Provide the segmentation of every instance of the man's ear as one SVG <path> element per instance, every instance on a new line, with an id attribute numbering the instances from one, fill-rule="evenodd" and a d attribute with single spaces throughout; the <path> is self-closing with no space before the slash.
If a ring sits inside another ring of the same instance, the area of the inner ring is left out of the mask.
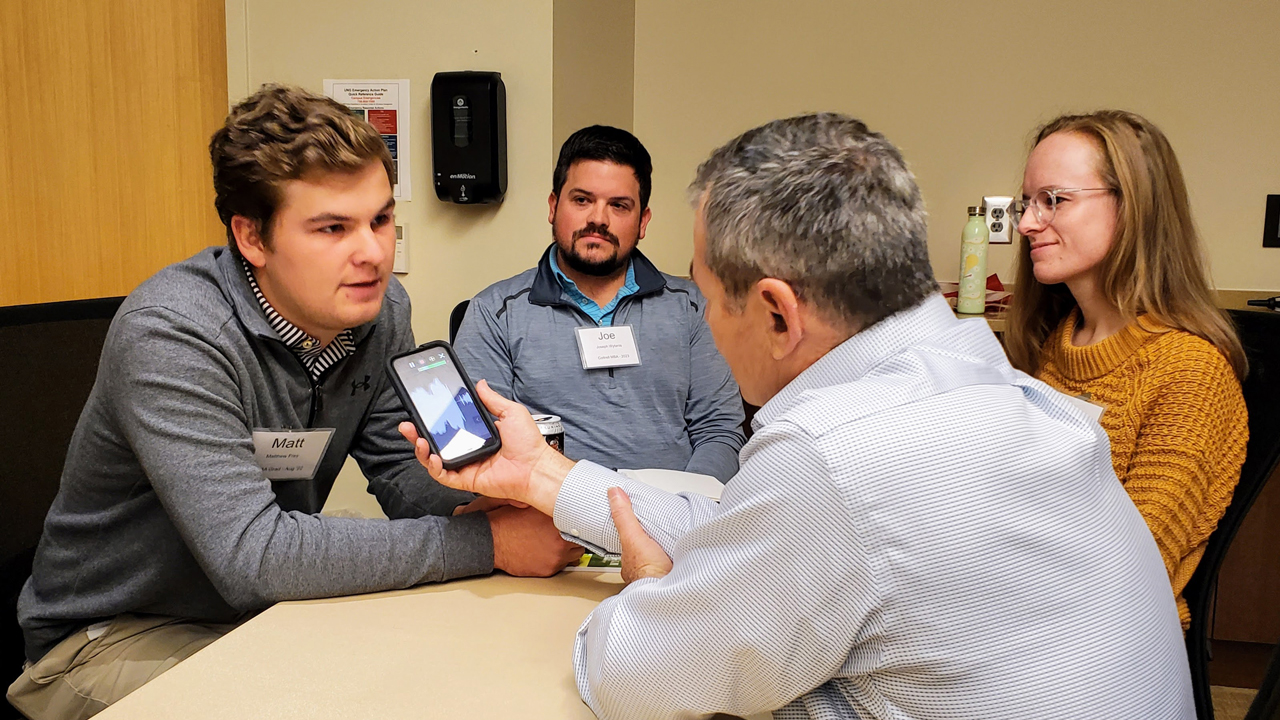
<path id="1" fill-rule="evenodd" d="M 640 221 L 638 239 L 643 239 L 645 236 L 646 229 L 651 217 L 651 208 L 647 207 L 642 212 Z"/>
<path id="2" fill-rule="evenodd" d="M 266 255 L 267 251 L 259 222 L 240 215 L 234 215 L 231 222 L 231 229 L 241 255 L 252 265 L 257 268 L 263 267 L 266 263 Z"/>
<path id="3" fill-rule="evenodd" d="M 548 201 L 549 209 L 548 222 L 553 225 L 554 223 L 558 201 L 558 195 L 554 192 L 549 194 Z"/>
<path id="4" fill-rule="evenodd" d="M 791 354 L 799 346 L 805 335 L 805 328 L 798 295 L 789 283 L 775 278 L 764 278 L 757 282 L 752 289 L 771 325 L 766 330 L 773 359 L 779 360 Z"/>

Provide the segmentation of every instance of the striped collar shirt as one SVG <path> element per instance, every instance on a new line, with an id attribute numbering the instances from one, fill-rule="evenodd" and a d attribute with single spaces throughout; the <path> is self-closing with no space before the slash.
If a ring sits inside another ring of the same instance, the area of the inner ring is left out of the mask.
<path id="1" fill-rule="evenodd" d="M 264 296 L 249 263 L 242 259 L 241 263 L 250 286 L 270 326 L 277 334 L 283 343 L 299 358 L 313 381 L 318 381 L 328 369 L 355 351 L 354 332 L 350 329 L 346 329 L 327 345 L 281 316 Z"/>
<path id="2" fill-rule="evenodd" d="M 725 485 L 720 504 L 699 496 L 666 494 L 584 461 L 563 481 L 553 518 L 565 537 L 600 551 L 621 551 L 606 495 L 611 486 L 627 491 L 642 524 L 673 560 L 666 577 L 641 579 L 600 604 L 579 630 L 573 657 L 579 691 L 599 719 L 773 714 L 776 719 L 857 719 L 1194 718 L 1187 658 L 1172 591 L 1155 541 L 1112 471 L 1107 435 L 1066 397 L 1011 367 L 984 320 L 957 320 L 939 295 L 854 335 L 806 369 L 755 415 L 756 434 L 741 451 L 741 471 Z"/>

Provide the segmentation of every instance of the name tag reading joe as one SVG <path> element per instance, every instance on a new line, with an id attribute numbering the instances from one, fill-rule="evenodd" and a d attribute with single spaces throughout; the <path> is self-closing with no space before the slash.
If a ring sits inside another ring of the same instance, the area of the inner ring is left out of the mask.
<path id="1" fill-rule="evenodd" d="M 269 480 L 313 479 L 334 432 L 333 427 L 302 430 L 254 430 L 255 458 Z"/>
<path id="2" fill-rule="evenodd" d="M 575 330 L 583 368 L 588 370 L 640 365 L 641 363 L 632 327 L 628 325 L 604 327 L 582 327 Z"/>

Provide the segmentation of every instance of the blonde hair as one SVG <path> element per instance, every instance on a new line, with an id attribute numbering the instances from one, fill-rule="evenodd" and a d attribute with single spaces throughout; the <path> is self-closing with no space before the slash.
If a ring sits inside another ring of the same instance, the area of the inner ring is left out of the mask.
<path id="1" fill-rule="evenodd" d="M 1061 116 L 1038 129 L 1032 148 L 1054 133 L 1076 133 L 1095 141 L 1100 152 L 1099 174 L 1118 199 L 1116 237 L 1101 264 L 1101 289 L 1128 321 L 1144 314 L 1160 325 L 1194 334 L 1215 345 L 1242 380 L 1247 372 L 1247 361 L 1232 324 L 1216 303 L 1216 296 L 1206 275 L 1200 240 L 1191 215 L 1186 186 L 1175 154 L 1165 135 L 1144 117 L 1126 111 L 1104 110 L 1088 114 Z M 1020 246 L 1013 299 L 1007 324 L 1006 349 L 1014 366 L 1033 375 L 1039 370 L 1041 352 L 1047 338 L 1077 306 L 1066 284 L 1044 285 L 1034 277 L 1029 240 L 1023 236 Z"/>

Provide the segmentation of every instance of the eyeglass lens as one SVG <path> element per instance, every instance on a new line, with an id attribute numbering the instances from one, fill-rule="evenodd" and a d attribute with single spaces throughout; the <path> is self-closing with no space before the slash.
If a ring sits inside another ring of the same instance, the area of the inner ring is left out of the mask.
<path id="1" fill-rule="evenodd" d="M 1033 212 L 1038 222 L 1042 224 L 1049 224 L 1055 216 L 1057 196 L 1046 190 L 1042 190 L 1025 202 L 1015 203 L 1012 212 L 1015 225 L 1020 224 L 1023 217 L 1029 209 Z"/>

